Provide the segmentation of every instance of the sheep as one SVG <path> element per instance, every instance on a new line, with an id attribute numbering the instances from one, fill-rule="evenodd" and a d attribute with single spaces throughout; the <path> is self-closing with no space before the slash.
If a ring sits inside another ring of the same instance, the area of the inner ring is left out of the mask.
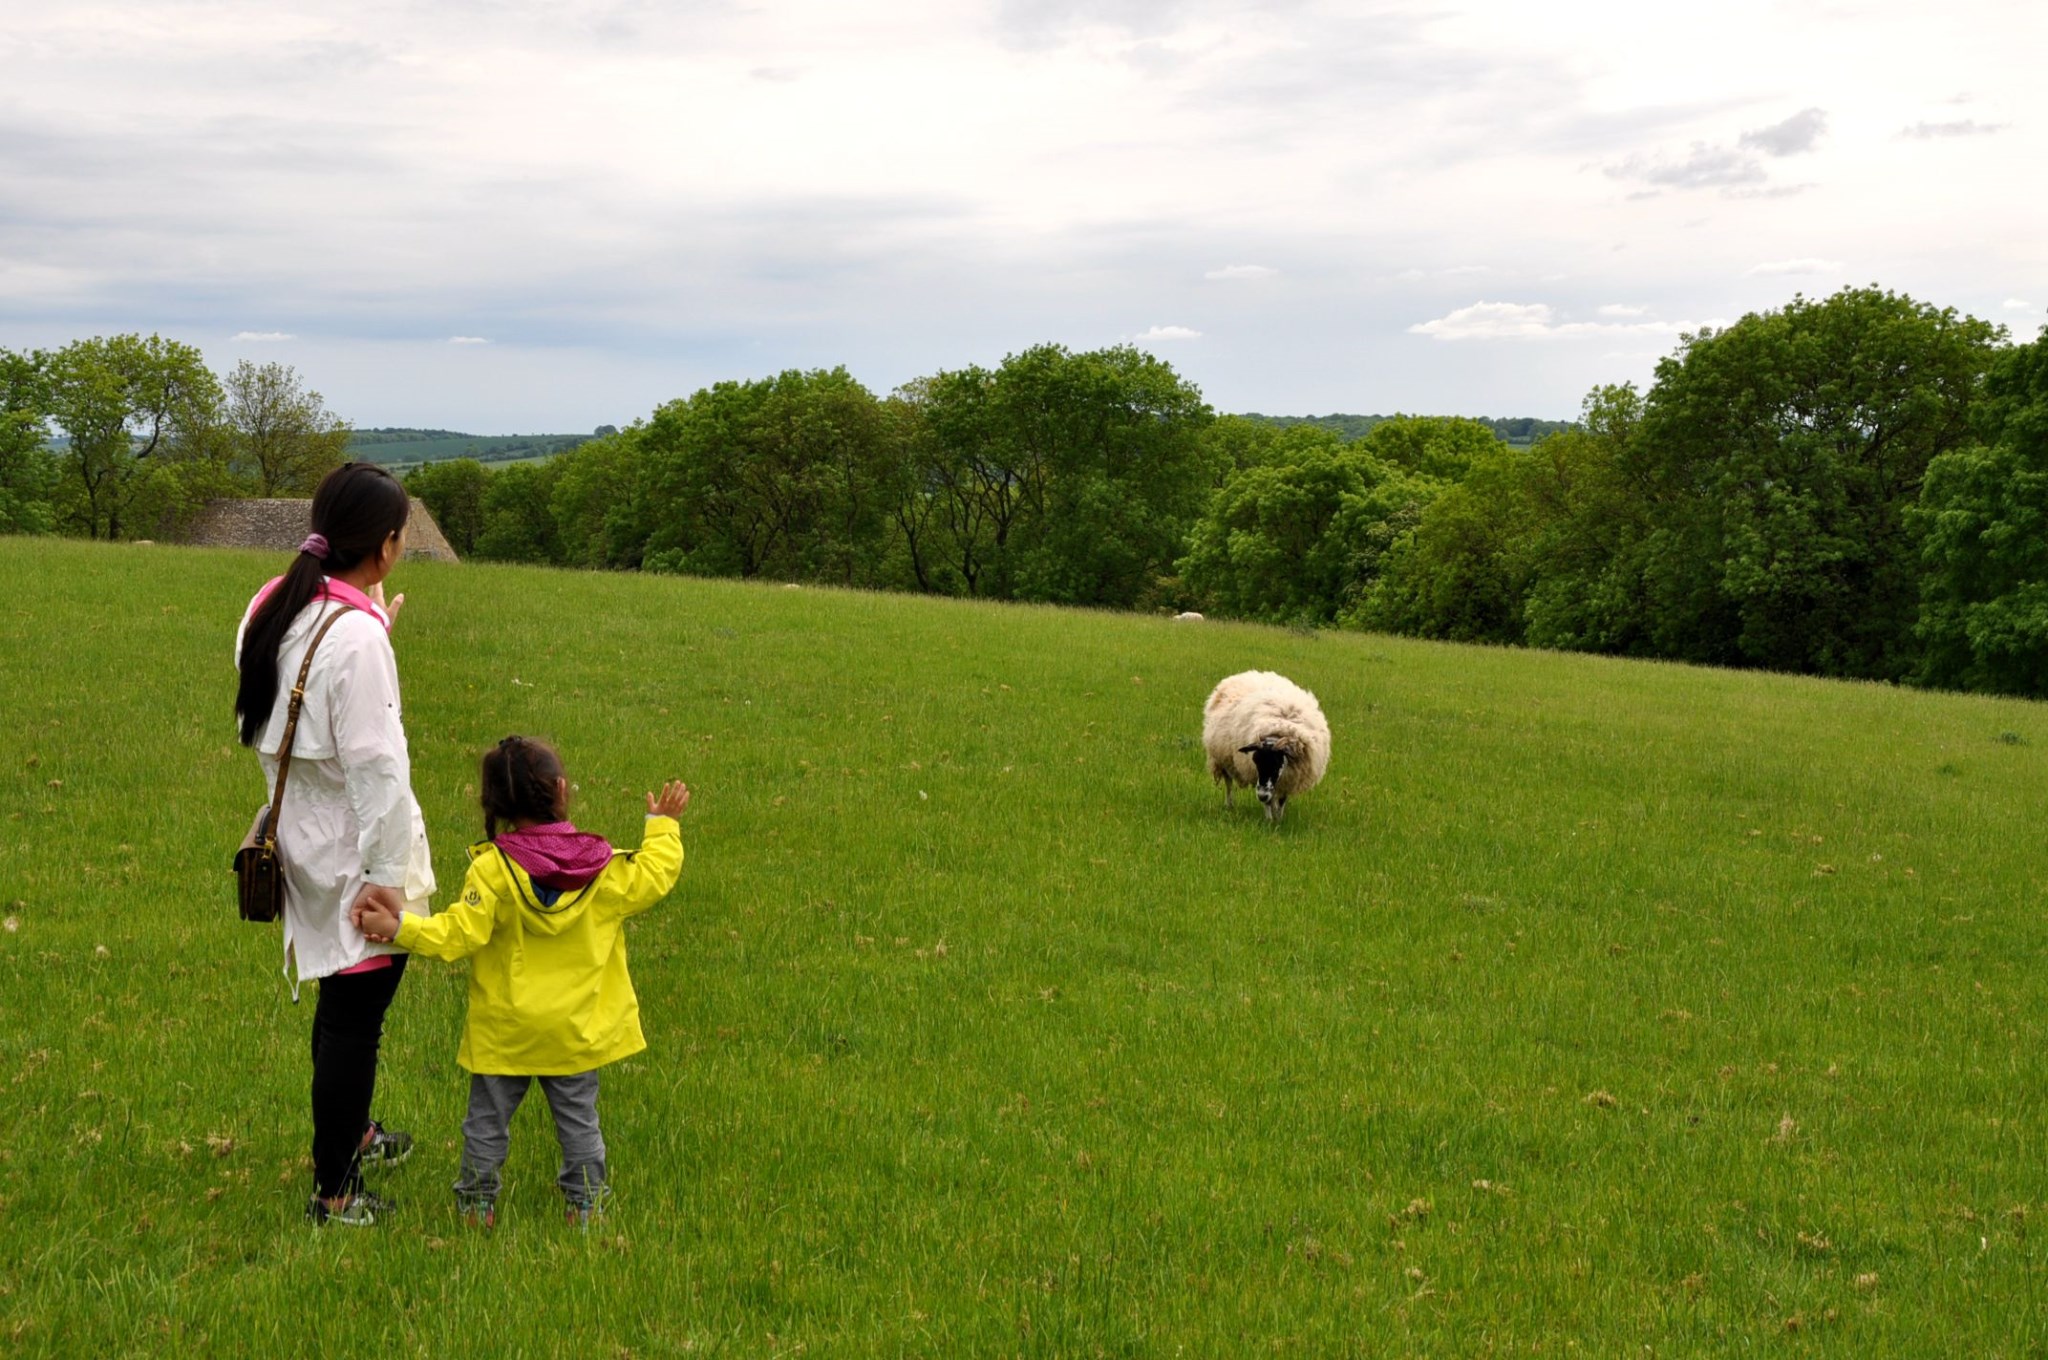
<path id="1" fill-rule="evenodd" d="M 1185 611 L 1172 616 L 1174 621 L 1204 621 L 1203 613 L 1192 611 Z"/>
<path id="2" fill-rule="evenodd" d="M 1227 808 L 1232 806 L 1235 786 L 1253 786 L 1271 824 L 1280 823 L 1289 798 L 1312 789 L 1326 773 L 1330 749 L 1330 731 L 1314 695 L 1276 673 L 1249 670 L 1226 678 L 1215 687 L 1205 704 L 1203 737 L 1212 777 L 1223 784 Z"/>

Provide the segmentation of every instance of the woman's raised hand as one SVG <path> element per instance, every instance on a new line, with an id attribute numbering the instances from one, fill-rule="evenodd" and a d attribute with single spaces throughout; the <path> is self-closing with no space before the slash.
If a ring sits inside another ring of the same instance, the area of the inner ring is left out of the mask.
<path id="1" fill-rule="evenodd" d="M 646 794 L 647 815 L 679 818 L 690 802 L 690 791 L 682 781 L 676 780 L 665 783 L 659 796 L 651 792 Z"/>
<path id="2" fill-rule="evenodd" d="M 367 593 L 372 603 L 384 611 L 387 617 L 394 625 L 405 603 L 406 596 L 401 592 L 387 602 L 382 582 L 380 581 L 371 585 Z"/>

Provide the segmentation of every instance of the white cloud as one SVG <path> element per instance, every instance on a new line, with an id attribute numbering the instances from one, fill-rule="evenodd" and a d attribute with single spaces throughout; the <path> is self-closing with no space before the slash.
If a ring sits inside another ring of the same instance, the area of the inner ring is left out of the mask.
<path id="1" fill-rule="evenodd" d="M 1206 271 L 1203 276 L 1206 280 L 1227 281 L 1247 281 L 1269 278 L 1278 274 L 1279 270 L 1269 266 L 1250 264 L 1238 264 L 1225 266 Z"/>
<path id="2" fill-rule="evenodd" d="M 236 333 L 231 339 L 235 342 L 280 342 L 295 339 L 293 334 L 280 331 L 251 331 L 245 330 Z"/>
<path id="3" fill-rule="evenodd" d="M 2002 304 L 2005 309 L 2019 311 L 2032 310 L 2035 304 L 2027 300 L 2014 297 L 2007 297 Z"/>
<path id="4" fill-rule="evenodd" d="M 1637 181 L 1653 187 L 1629 194 L 1630 201 L 1655 199 L 1664 189 L 1719 189 L 1726 198 L 1786 197 L 1800 193 L 1811 185 L 1772 185 L 1763 158 L 1779 159 L 1813 152 L 1827 130 L 1828 114 L 1820 107 L 1809 107 L 1776 124 L 1743 132 L 1732 146 L 1706 141 L 1694 141 L 1683 156 L 1675 159 L 1662 151 L 1652 156 L 1636 152 L 1604 167 L 1604 173 L 1612 179 Z"/>
<path id="5" fill-rule="evenodd" d="M 1544 338 L 1554 327 L 1553 310 L 1546 304 L 1496 303 L 1481 301 L 1436 319 L 1410 326 L 1408 331 L 1442 340 L 1530 338 Z"/>
<path id="6" fill-rule="evenodd" d="M 1592 337 L 1651 336 L 1672 336 L 1722 324 L 1719 320 L 1704 323 L 1651 321 L 1575 321 L 1564 319 L 1551 305 L 1481 301 L 1432 320 L 1408 326 L 1408 331 L 1443 341 L 1484 340 L 1548 340 Z"/>
<path id="7" fill-rule="evenodd" d="M 1176 325 L 1155 325 L 1135 337 L 1136 343 L 1195 340 L 1201 338 L 1202 332 L 1188 327 Z"/>
<path id="8" fill-rule="evenodd" d="M 1844 267 L 1844 262 L 1814 257 L 1798 257 L 1758 263 L 1745 272 L 1750 275 L 1775 276 L 1828 274 L 1840 272 Z"/>
<path id="9" fill-rule="evenodd" d="M 2005 131 L 2011 125 L 2006 123 L 1981 123 L 1972 118 L 1954 121 L 1936 122 L 1922 121 L 1901 129 L 1898 135 L 1902 138 L 1913 140 L 1931 140 L 1990 135 Z"/>
<path id="10" fill-rule="evenodd" d="M 1828 121 L 1827 112 L 1817 107 L 1810 107 L 1777 124 L 1745 132 L 1738 140 L 1739 145 L 1759 150 L 1772 157 L 1783 157 L 1812 151 L 1826 130 Z"/>
<path id="11" fill-rule="evenodd" d="M 1417 282 L 1430 279 L 1471 279 L 1483 275 L 1499 273 L 1493 266 L 1481 264 L 1463 264 L 1433 269 L 1426 269 L 1411 266 L 1387 277 L 1396 282 Z"/>
<path id="12" fill-rule="evenodd" d="M 1606 304 L 1597 308 L 1597 314 L 1603 317 L 1614 318 L 1631 318 L 1645 316 L 1649 310 L 1646 306 L 1621 304 Z"/>
<path id="13" fill-rule="evenodd" d="M 488 339 L 484 337 L 461 335 L 450 336 L 447 343 L 453 345 L 486 345 L 490 343 Z"/>
<path id="14" fill-rule="evenodd" d="M 1605 172 L 1610 178 L 1639 181 L 1662 188 L 1694 189 L 1699 188 L 1730 188 L 1764 183 L 1768 176 L 1756 156 L 1731 148 L 1696 141 L 1682 160 L 1674 161 L 1663 155 L 1648 157 L 1636 153 L 1606 167 Z"/>

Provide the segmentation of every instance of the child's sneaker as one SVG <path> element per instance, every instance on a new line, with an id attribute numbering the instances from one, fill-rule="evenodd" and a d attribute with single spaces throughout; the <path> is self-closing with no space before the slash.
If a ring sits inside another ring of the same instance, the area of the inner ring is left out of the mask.
<path id="1" fill-rule="evenodd" d="M 488 1230 L 495 1227 L 495 1202 L 492 1198 L 477 1196 L 458 1196 L 458 1209 L 465 1226 Z"/>
<path id="2" fill-rule="evenodd" d="M 352 1227 L 369 1227 L 375 1224 L 377 1211 L 386 1206 L 366 1195 L 358 1194 L 350 1197 L 337 1207 L 329 1205 L 325 1199 L 317 1195 L 310 1200 L 306 1217 L 315 1227 L 334 1225 Z"/>
<path id="3" fill-rule="evenodd" d="M 409 1132 L 388 1130 L 377 1121 L 371 1120 L 359 1151 L 359 1163 L 365 1167 L 380 1167 L 396 1165 L 409 1157 L 413 1148 L 413 1137 Z"/>
<path id="4" fill-rule="evenodd" d="M 602 1223 L 611 1194 L 608 1186 L 600 1185 L 586 1201 L 570 1201 L 566 1208 L 566 1221 L 569 1226 L 587 1230 L 593 1222 Z"/>

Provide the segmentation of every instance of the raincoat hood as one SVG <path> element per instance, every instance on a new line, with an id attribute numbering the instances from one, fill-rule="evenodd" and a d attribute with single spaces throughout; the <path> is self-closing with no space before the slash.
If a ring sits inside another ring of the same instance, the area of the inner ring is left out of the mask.
<path id="1" fill-rule="evenodd" d="M 540 936 L 558 936 L 575 928 L 586 914 L 595 894 L 591 891 L 602 874 L 602 868 L 576 888 L 563 892 L 552 905 L 544 903 L 534 887 L 535 879 L 513 853 L 500 843 L 486 840 L 470 847 L 471 870 L 500 897 L 516 902 L 522 929 Z"/>
<path id="2" fill-rule="evenodd" d="M 502 833 L 493 842 L 540 887 L 565 891 L 583 888 L 608 865 L 614 852 L 609 842 L 599 835 L 580 831 L 565 820 Z"/>

